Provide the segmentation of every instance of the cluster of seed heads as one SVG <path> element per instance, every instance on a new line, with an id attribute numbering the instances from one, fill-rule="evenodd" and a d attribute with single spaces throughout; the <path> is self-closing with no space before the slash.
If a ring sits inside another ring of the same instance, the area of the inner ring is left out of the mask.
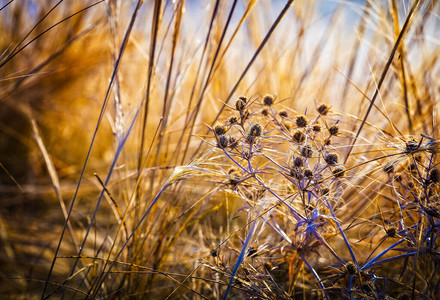
<path id="1" fill-rule="evenodd" d="M 300 216 L 305 218 L 304 222 L 299 221 L 294 230 L 290 247 L 302 255 L 307 257 L 310 242 L 307 237 L 321 237 L 319 231 L 323 234 L 341 232 L 335 224 L 336 220 L 327 221 L 333 212 L 329 206 L 334 205 L 337 209 L 339 203 L 343 203 L 340 189 L 351 177 L 357 166 L 346 167 L 341 161 L 337 151 L 342 139 L 341 124 L 330 111 L 330 106 L 325 104 L 318 105 L 315 115 L 296 114 L 290 117 L 286 110 L 277 111 L 277 104 L 274 96 L 266 95 L 255 104 L 245 97 L 239 97 L 232 109 L 232 115 L 222 124 L 218 124 L 212 129 L 217 147 L 225 151 L 231 164 L 235 167 L 226 176 L 225 185 L 251 201 L 246 201 L 246 207 L 253 205 L 258 201 L 275 194 L 281 199 L 292 199 L 289 203 L 293 209 L 303 212 Z M 380 161 L 382 170 L 387 174 L 382 174 L 388 181 L 386 186 L 393 187 L 393 195 L 399 194 L 399 205 L 403 214 L 407 211 L 415 212 L 427 219 L 426 226 L 437 226 L 440 218 L 440 170 L 432 159 L 427 159 L 426 152 L 434 155 L 433 146 L 411 139 L 398 146 L 399 160 L 393 155 L 390 161 Z M 353 279 L 350 285 L 350 292 L 356 291 L 366 297 L 377 298 L 376 292 L 381 285 L 375 281 L 374 272 L 366 273 L 354 259 L 342 265 L 337 274 L 340 283 L 348 278 Z M 419 236 L 417 226 L 409 227 L 399 219 L 399 214 L 394 214 L 392 221 L 382 219 L 382 229 L 386 234 L 385 238 L 396 239 L 405 238 L 409 247 L 416 244 L 420 239 L 411 242 L 409 236 Z M 262 259 L 255 248 L 250 247 L 245 254 L 253 260 Z M 259 265 L 264 272 L 272 271 L 275 267 L 269 262 L 264 262 Z M 255 174 L 265 183 L 262 194 L 257 190 L 262 187 Z M 438 229 L 431 229 L 431 235 L 438 234 Z M 322 280 L 329 286 L 336 282 Z M 211 256 L 218 258 L 217 250 Z M 421 249 L 426 249 L 427 245 L 422 245 Z M 290 196 L 295 193 L 296 199 Z M 367 277 L 361 280 L 360 275 Z M 265 193 L 268 189 L 273 193 Z M 412 230 L 411 234 L 406 233 Z"/>

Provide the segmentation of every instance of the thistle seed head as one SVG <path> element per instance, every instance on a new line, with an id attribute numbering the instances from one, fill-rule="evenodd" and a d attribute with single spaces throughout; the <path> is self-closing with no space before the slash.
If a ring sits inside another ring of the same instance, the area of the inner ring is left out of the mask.
<path id="1" fill-rule="evenodd" d="M 236 109 L 241 112 L 243 112 L 245 108 L 246 103 L 247 102 L 242 99 L 240 97 L 236 102 Z"/>
<path id="2" fill-rule="evenodd" d="M 408 153 L 412 153 L 416 152 L 419 148 L 419 144 L 413 139 L 407 142 L 406 141 L 405 148 L 405 152 Z"/>
<path id="3" fill-rule="evenodd" d="M 303 132 L 299 131 L 299 130 L 295 132 L 293 136 L 293 140 L 298 143 L 301 143 L 305 141 L 305 136 Z"/>
<path id="4" fill-rule="evenodd" d="M 321 131 L 321 126 L 318 124 L 314 124 L 312 128 L 314 132 L 318 132 L 317 133 Z"/>
<path id="5" fill-rule="evenodd" d="M 337 125 L 333 125 L 329 127 L 329 131 L 330 135 L 337 135 L 339 132 L 339 126 Z"/>
<path id="6" fill-rule="evenodd" d="M 307 126 L 308 124 L 307 118 L 303 115 L 298 115 L 296 118 L 295 122 L 297 126 L 298 127 L 303 128 Z"/>
<path id="7" fill-rule="evenodd" d="M 248 133 L 252 136 L 261 136 L 262 134 L 262 129 L 261 125 L 257 124 L 254 124 L 250 129 L 250 133 Z"/>
<path id="8" fill-rule="evenodd" d="M 340 178 L 345 176 L 345 172 L 346 172 L 344 168 L 340 167 L 336 168 L 332 170 L 333 175 L 337 178 Z"/>
<path id="9" fill-rule="evenodd" d="M 217 146 L 222 149 L 226 148 L 227 146 L 228 148 L 228 138 L 223 135 L 219 135 L 218 138 Z"/>
<path id="10" fill-rule="evenodd" d="M 284 118 L 287 118 L 288 117 L 288 113 L 286 111 L 283 111 L 279 112 L 279 115 Z"/>
<path id="11" fill-rule="evenodd" d="M 304 164 L 304 160 L 300 157 L 296 157 L 294 160 L 293 165 L 294 163 L 294 166 L 298 167 L 302 167 Z"/>
<path id="12" fill-rule="evenodd" d="M 386 225 L 388 226 L 384 226 L 386 227 L 384 228 L 387 235 L 387 236 L 391 237 L 395 237 L 397 233 L 397 228 L 392 225 Z"/>
<path id="13" fill-rule="evenodd" d="M 318 106 L 317 110 L 320 115 L 325 115 L 323 116 L 327 115 L 328 111 L 329 111 L 329 107 L 325 104 L 322 104 Z"/>
<path id="14" fill-rule="evenodd" d="M 428 179 L 432 182 L 435 183 L 439 183 L 440 179 L 440 173 L 438 169 L 436 168 L 435 168 L 430 171 Z"/>
<path id="15" fill-rule="evenodd" d="M 353 262 L 349 261 L 350 262 L 347 262 L 344 266 L 345 269 L 349 275 L 355 275 L 357 272 L 357 267 Z"/>
<path id="16" fill-rule="evenodd" d="M 263 101 L 264 105 L 269 106 L 271 106 L 272 105 L 274 101 L 274 97 L 268 94 L 267 94 L 263 97 Z"/>
<path id="17" fill-rule="evenodd" d="M 310 158 L 313 154 L 313 152 L 311 146 L 307 145 L 306 145 L 300 148 L 301 157 L 302 156 L 306 158 Z"/>
<path id="18" fill-rule="evenodd" d="M 232 150 L 233 149 L 237 147 L 238 145 L 238 141 L 233 137 L 229 137 L 229 142 L 228 140 L 229 146 Z"/>
<path id="19" fill-rule="evenodd" d="M 327 164 L 332 166 L 337 164 L 339 159 L 339 158 L 338 154 L 334 153 L 331 153 L 327 154 L 324 158 L 324 159 Z"/>
<path id="20" fill-rule="evenodd" d="M 220 125 L 216 125 L 214 129 L 214 131 L 217 136 L 224 135 L 226 132 L 226 130 L 224 126 L 219 124 Z"/>

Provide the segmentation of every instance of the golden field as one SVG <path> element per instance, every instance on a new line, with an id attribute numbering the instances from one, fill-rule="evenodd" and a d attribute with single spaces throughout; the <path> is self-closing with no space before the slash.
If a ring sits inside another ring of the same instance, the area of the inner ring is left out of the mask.
<path id="1" fill-rule="evenodd" d="M 0 2 L 0 250 L 0 295 L 12 299 L 322 299 L 440 299 L 440 176 L 439 169 L 440 3 L 432 0 L 344 1 L 235 1 L 120 1 L 62 1 L 17 0 Z"/>

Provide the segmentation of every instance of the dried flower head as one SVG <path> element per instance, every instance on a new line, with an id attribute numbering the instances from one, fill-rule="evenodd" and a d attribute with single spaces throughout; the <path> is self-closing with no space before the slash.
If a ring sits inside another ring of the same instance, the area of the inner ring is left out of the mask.
<path id="1" fill-rule="evenodd" d="M 348 261 L 350 262 L 347 262 L 344 266 L 345 269 L 349 275 L 355 275 L 357 272 L 357 267 L 352 261 Z"/>
<path id="2" fill-rule="evenodd" d="M 440 173 L 438 169 L 436 168 L 435 168 L 430 171 L 428 179 L 431 181 L 429 182 L 438 183 L 439 183 L 440 179 Z"/>
<path id="3" fill-rule="evenodd" d="M 218 137 L 217 146 L 222 149 L 226 148 L 228 145 L 228 138 L 223 135 L 219 135 Z"/>
<path id="4" fill-rule="evenodd" d="M 334 153 L 330 153 L 326 155 L 325 155 L 324 159 L 327 164 L 332 166 L 337 164 L 339 159 L 339 158 L 338 154 Z"/>
<path id="5" fill-rule="evenodd" d="M 252 136 L 261 136 L 262 132 L 262 128 L 261 125 L 257 124 L 255 124 L 251 126 L 249 134 Z"/>
<path id="6" fill-rule="evenodd" d="M 320 132 L 321 130 L 321 126 L 318 124 L 314 124 L 312 128 L 314 132 Z"/>
<path id="7" fill-rule="evenodd" d="M 240 97 L 236 102 L 236 109 L 241 112 L 245 109 L 246 101 Z"/>
<path id="8" fill-rule="evenodd" d="M 271 106 L 272 105 L 274 101 L 274 97 L 268 94 L 267 94 L 263 97 L 263 101 L 264 105 L 269 106 Z"/>
<path id="9" fill-rule="evenodd" d="M 257 250 L 255 248 L 251 247 L 248 249 L 248 256 L 251 257 L 256 256 L 257 252 Z"/>
<path id="10" fill-rule="evenodd" d="M 310 158 L 313 154 L 313 153 L 312 149 L 310 145 L 305 145 L 300 148 L 300 152 L 302 156 L 306 158 Z"/>
<path id="11" fill-rule="evenodd" d="M 386 225 L 384 229 L 387 235 L 387 236 L 391 237 L 395 237 L 397 233 L 397 230 L 395 226 L 391 225 Z"/>
<path id="12" fill-rule="evenodd" d="M 298 115 L 295 120 L 295 124 L 298 125 L 296 126 L 302 128 L 307 126 L 308 124 L 308 122 L 305 116 L 303 115 Z"/>
<path id="13" fill-rule="evenodd" d="M 308 178 L 313 177 L 313 173 L 312 170 L 308 169 L 304 170 L 304 176 L 308 177 L 310 177 Z"/>
<path id="14" fill-rule="evenodd" d="M 254 136 L 250 134 L 246 136 L 246 142 L 249 144 L 253 144 L 255 142 L 256 136 Z"/>
<path id="15" fill-rule="evenodd" d="M 339 132 L 339 126 L 337 125 L 333 125 L 331 126 L 330 126 L 328 130 L 329 130 L 330 135 L 337 135 Z"/>
<path id="16" fill-rule="evenodd" d="M 408 153 L 413 153 L 419 150 L 419 144 L 413 139 L 407 142 L 406 141 L 405 148 L 405 152 Z"/>
<path id="17" fill-rule="evenodd" d="M 286 111 L 283 111 L 279 112 L 279 114 L 280 116 L 285 118 L 288 117 L 288 113 Z"/>
<path id="18" fill-rule="evenodd" d="M 218 250 L 214 249 L 210 252 L 210 255 L 213 257 L 217 257 L 218 255 L 217 251 Z"/>
<path id="19" fill-rule="evenodd" d="M 238 141 L 233 137 L 229 137 L 229 142 L 228 140 L 229 146 L 232 150 L 233 149 L 237 147 L 238 145 Z"/>
<path id="20" fill-rule="evenodd" d="M 293 162 L 294 166 L 298 167 L 302 167 L 304 164 L 304 160 L 300 157 L 296 157 Z"/>
<path id="21" fill-rule="evenodd" d="M 222 135 L 224 135 L 226 132 L 226 130 L 224 126 L 222 125 L 216 125 L 214 129 L 215 134 L 219 136 Z"/>
<path id="22" fill-rule="evenodd" d="M 328 111 L 329 111 L 329 107 L 325 104 L 322 104 L 318 106 L 317 110 L 320 115 L 325 115 L 323 116 L 327 115 Z"/>
<path id="23" fill-rule="evenodd" d="M 290 176 L 298 180 L 302 180 L 304 178 L 304 174 L 302 170 L 300 168 L 294 167 L 295 168 L 291 168 L 290 172 Z"/>
<path id="24" fill-rule="evenodd" d="M 345 174 L 346 170 L 344 168 L 340 167 L 333 169 L 332 172 L 335 177 L 340 178 L 345 176 Z"/>
<path id="25" fill-rule="evenodd" d="M 237 117 L 230 117 L 228 121 L 228 123 L 232 125 L 233 124 L 237 123 Z"/>
<path id="26" fill-rule="evenodd" d="M 301 143 L 305 141 L 305 136 L 303 132 L 299 131 L 300 130 L 296 131 L 293 135 L 293 140 L 298 143 Z"/>

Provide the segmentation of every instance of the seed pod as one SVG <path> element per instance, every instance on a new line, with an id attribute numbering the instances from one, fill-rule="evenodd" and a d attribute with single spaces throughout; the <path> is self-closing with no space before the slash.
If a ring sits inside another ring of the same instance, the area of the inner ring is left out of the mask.
<path id="1" fill-rule="evenodd" d="M 318 106 L 317 110 L 320 115 L 325 115 L 323 116 L 327 115 L 328 111 L 329 111 L 329 107 L 325 104 L 322 104 Z"/>
<path id="2" fill-rule="evenodd" d="M 435 183 L 439 183 L 440 179 L 440 173 L 438 169 L 436 168 L 435 168 L 431 170 L 429 174 L 429 177 L 428 177 L 431 182 Z"/>
<path id="3" fill-rule="evenodd" d="M 241 112 L 245 109 L 246 101 L 242 100 L 244 99 L 239 98 L 236 102 L 236 109 Z"/>
<path id="4" fill-rule="evenodd" d="M 271 106 L 273 104 L 274 100 L 273 96 L 272 96 L 268 94 L 267 94 L 263 97 L 263 101 L 264 105 L 269 106 Z"/>
<path id="5" fill-rule="evenodd" d="M 250 134 L 246 136 L 246 142 L 249 144 L 253 144 L 255 141 L 256 137 L 252 135 L 250 135 Z"/>
<path id="6" fill-rule="evenodd" d="M 346 172 L 344 168 L 340 167 L 333 169 L 332 173 L 333 173 L 335 177 L 340 178 L 345 176 L 345 172 Z"/>
<path id="7" fill-rule="evenodd" d="M 217 146 L 222 149 L 226 148 L 228 145 L 228 141 L 227 137 L 226 137 L 223 135 L 219 135 L 218 138 Z"/>
<path id="8" fill-rule="evenodd" d="M 301 155 L 306 158 L 310 158 L 313 154 L 312 148 L 308 145 L 306 145 L 302 147 L 301 146 L 300 151 Z"/>
<path id="9" fill-rule="evenodd" d="M 255 248 L 251 247 L 248 249 L 248 256 L 251 257 L 256 256 L 257 250 Z"/>
<path id="10" fill-rule="evenodd" d="M 302 180 L 304 178 L 304 174 L 302 170 L 298 168 L 292 168 L 290 171 L 290 176 L 298 180 Z"/>
<path id="11" fill-rule="evenodd" d="M 405 148 L 405 152 L 408 153 L 412 153 L 416 152 L 419 148 L 419 144 L 413 139 L 407 142 L 406 141 Z"/>
<path id="12" fill-rule="evenodd" d="M 347 262 L 344 266 L 345 269 L 349 275 L 355 275 L 357 272 L 357 268 L 355 264 L 353 262 L 349 261 L 350 262 Z"/>
<path id="13" fill-rule="evenodd" d="M 287 118 L 288 116 L 287 112 L 286 111 L 283 111 L 279 112 L 279 115 L 284 118 Z"/>
<path id="14" fill-rule="evenodd" d="M 309 178 L 312 177 L 313 177 L 313 173 L 310 169 L 306 169 L 305 171 L 304 169 L 304 176 Z"/>
<path id="15" fill-rule="evenodd" d="M 339 159 L 339 156 L 335 153 L 331 153 L 327 154 L 324 158 L 324 160 L 325 160 L 327 164 L 332 166 L 337 164 Z"/>
<path id="16" fill-rule="evenodd" d="M 295 122 L 297 126 L 298 127 L 302 128 L 307 126 L 308 124 L 307 118 L 303 115 L 298 115 L 296 118 Z"/>
<path id="17" fill-rule="evenodd" d="M 217 257 L 218 255 L 217 251 L 218 250 L 214 249 L 210 252 L 210 255 L 213 257 Z"/>
<path id="18" fill-rule="evenodd" d="M 395 237 L 395 236 L 397 233 L 397 228 L 392 225 L 386 225 L 384 229 L 387 235 L 387 236 L 391 237 Z"/>
<path id="19" fill-rule="evenodd" d="M 314 132 L 320 132 L 321 130 L 321 126 L 318 124 L 314 124 L 312 128 Z"/>
<path id="20" fill-rule="evenodd" d="M 293 136 L 293 140 L 298 143 L 301 143 L 305 141 L 305 136 L 303 132 L 299 131 L 299 130 L 295 132 Z"/>
<path id="21" fill-rule="evenodd" d="M 214 129 L 215 134 L 219 136 L 222 135 L 224 135 L 226 132 L 226 130 L 224 126 L 222 125 L 216 125 Z"/>
<path id="22" fill-rule="evenodd" d="M 294 166 L 298 167 L 302 167 L 304 164 L 304 160 L 300 157 L 296 157 L 294 160 Z"/>
<path id="23" fill-rule="evenodd" d="M 255 124 L 250 128 L 250 132 L 249 134 L 253 136 L 261 136 L 262 132 L 262 128 L 261 125 L 257 124 Z"/>
<path id="24" fill-rule="evenodd" d="M 333 125 L 329 127 L 329 131 L 330 135 L 337 135 L 339 132 L 339 126 L 337 125 Z"/>
<path id="25" fill-rule="evenodd" d="M 229 137 L 229 142 L 228 140 L 229 146 L 232 150 L 233 149 L 237 147 L 238 145 L 238 141 L 233 137 Z"/>

